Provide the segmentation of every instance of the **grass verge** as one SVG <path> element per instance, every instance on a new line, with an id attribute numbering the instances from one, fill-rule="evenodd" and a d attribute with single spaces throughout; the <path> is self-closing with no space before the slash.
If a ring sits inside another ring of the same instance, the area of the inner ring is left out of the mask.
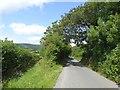
<path id="1" fill-rule="evenodd" d="M 44 60 L 40 60 L 34 67 L 30 69 L 19 78 L 17 80 L 16 78 L 12 79 L 6 84 L 5 84 L 3 88 L 53 88 L 59 75 L 62 70 L 62 65 L 57 65 L 53 62 L 49 63 L 48 61 Z"/>

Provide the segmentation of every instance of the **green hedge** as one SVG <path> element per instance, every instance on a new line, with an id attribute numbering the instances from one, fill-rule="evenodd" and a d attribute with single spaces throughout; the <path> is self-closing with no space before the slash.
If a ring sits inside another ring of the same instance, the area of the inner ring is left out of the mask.
<path id="1" fill-rule="evenodd" d="M 2 48 L 2 69 L 3 79 L 6 79 L 6 81 L 9 77 L 22 74 L 22 72 L 24 72 L 29 68 L 33 66 L 40 58 L 40 57 L 29 50 L 22 48 L 18 46 L 10 41 L 4 40 L 6 41 L 1 42 Z"/>
<path id="2" fill-rule="evenodd" d="M 100 66 L 100 70 L 104 75 L 112 80 L 113 80 L 119 84 L 120 84 L 120 43 L 119 43 L 116 48 L 111 51 L 112 52 L 107 55 L 106 56 L 106 60 L 102 62 L 102 64 Z"/>

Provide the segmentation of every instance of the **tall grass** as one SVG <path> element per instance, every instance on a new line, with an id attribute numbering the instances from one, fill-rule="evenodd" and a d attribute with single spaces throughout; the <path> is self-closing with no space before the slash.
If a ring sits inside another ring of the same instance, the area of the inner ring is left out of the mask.
<path id="1" fill-rule="evenodd" d="M 30 69 L 20 77 L 21 78 L 15 79 L 15 78 L 9 81 L 3 88 L 53 88 L 60 73 L 62 69 L 62 65 L 56 65 L 56 64 L 52 62 L 52 63 L 47 62 L 49 61 L 44 60 L 40 60 L 34 67 Z"/>

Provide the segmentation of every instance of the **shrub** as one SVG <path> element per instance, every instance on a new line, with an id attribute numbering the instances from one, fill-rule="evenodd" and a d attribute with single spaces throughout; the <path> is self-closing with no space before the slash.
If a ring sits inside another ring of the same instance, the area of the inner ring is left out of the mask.
<path id="1" fill-rule="evenodd" d="M 41 43 L 41 45 L 40 54 L 44 56 L 43 57 L 47 60 L 53 60 L 60 63 L 61 62 L 63 61 L 60 61 L 68 57 L 71 52 L 71 46 L 65 42 L 63 36 L 61 36 L 57 34 L 51 34 L 53 35 L 49 35 L 45 37 L 43 43 Z"/>
<path id="2" fill-rule="evenodd" d="M 113 80 L 119 84 L 120 84 L 120 43 L 119 43 L 116 48 L 111 51 L 112 52 L 107 55 L 106 54 L 106 59 L 103 63 L 102 61 L 101 67 L 101 70 L 104 75 L 112 80 Z"/>
<path id="3" fill-rule="evenodd" d="M 7 77 L 8 78 L 15 75 L 19 75 L 22 73 L 20 72 L 25 72 L 28 68 L 32 67 L 40 58 L 39 56 L 35 56 L 37 55 L 31 52 L 31 51 L 20 47 L 10 41 L 4 40 L 6 41 L 1 42 L 2 46 L 2 58 L 3 56 L 2 61 L 2 69 L 3 79 L 6 79 L 7 81 Z"/>
<path id="4" fill-rule="evenodd" d="M 88 42 L 87 47 L 86 51 L 87 50 L 85 54 L 87 54 L 82 60 L 90 66 L 91 66 L 93 70 L 98 71 L 102 73 L 107 77 L 113 80 L 118 83 L 120 83 L 120 68 L 119 70 L 120 66 L 120 26 L 119 28 L 120 22 L 120 14 L 115 14 L 117 15 L 112 15 L 108 16 L 109 18 L 108 20 L 104 22 L 100 17 L 98 21 L 98 26 L 91 26 L 88 32 L 87 33 L 87 40 Z M 90 58 L 86 60 L 86 59 L 84 60 L 85 57 Z"/>

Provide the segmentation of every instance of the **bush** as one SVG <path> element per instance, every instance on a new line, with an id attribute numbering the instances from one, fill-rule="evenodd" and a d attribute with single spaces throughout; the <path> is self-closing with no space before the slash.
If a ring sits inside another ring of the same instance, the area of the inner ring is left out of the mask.
<path id="1" fill-rule="evenodd" d="M 49 35 L 45 37 L 43 43 L 41 43 L 40 54 L 44 56 L 43 57 L 47 60 L 52 60 L 60 63 L 61 62 L 63 61 L 60 61 L 68 57 L 71 52 L 71 46 L 65 42 L 63 36 L 61 36 L 57 34 L 51 34 L 53 35 Z"/>
<path id="2" fill-rule="evenodd" d="M 104 75 L 112 80 L 113 80 L 119 84 L 120 84 L 120 43 L 119 43 L 116 48 L 111 51 L 112 52 L 107 55 L 106 54 L 106 59 L 103 63 L 102 61 L 101 67 L 100 70 L 101 68 L 100 72 L 101 70 Z"/>
<path id="3" fill-rule="evenodd" d="M 8 78 L 15 75 L 20 75 L 23 71 L 24 73 L 27 69 L 31 67 L 39 60 L 39 56 L 35 56 L 37 55 L 31 52 L 31 51 L 20 47 L 10 41 L 4 40 L 6 41 L 1 42 L 2 46 L 2 58 L 3 56 L 2 61 L 2 69 L 3 79 L 6 79 L 7 81 L 7 77 Z"/>
<path id="4" fill-rule="evenodd" d="M 111 79 L 112 80 L 113 80 L 119 84 L 120 82 L 120 68 L 119 70 L 120 66 L 120 26 L 119 28 L 120 22 L 120 14 L 115 14 L 117 15 L 110 15 L 108 20 L 105 22 L 104 23 L 100 17 L 98 21 L 98 26 L 91 26 L 88 32 L 87 33 L 87 40 L 88 42 L 87 47 L 86 51 L 87 50 L 82 60 L 82 62 L 83 62 L 91 67 L 93 70 L 98 71 L 103 74 L 107 77 Z M 86 58 L 88 59 L 85 59 Z"/>

